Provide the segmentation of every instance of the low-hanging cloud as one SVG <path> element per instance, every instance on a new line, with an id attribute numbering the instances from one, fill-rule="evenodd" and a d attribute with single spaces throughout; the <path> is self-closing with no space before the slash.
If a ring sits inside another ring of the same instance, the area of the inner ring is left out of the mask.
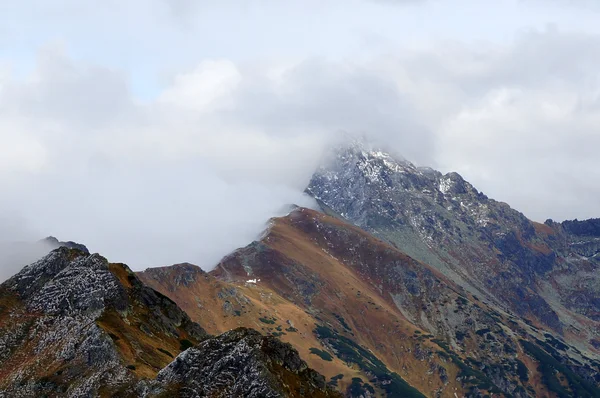
<path id="1" fill-rule="evenodd" d="M 75 59 L 59 45 L 42 47 L 34 70 L 24 75 L 11 75 L 8 68 L 0 68 L 0 183 L 3 187 L 1 207 L 21 218 L 17 224 L 28 227 L 31 241 L 48 235 L 81 242 L 112 260 L 126 262 L 136 269 L 187 261 L 210 268 L 226 253 L 248 243 L 260 233 L 269 217 L 286 212 L 286 204 L 313 205 L 302 192 L 327 145 L 341 133 L 362 134 L 420 164 L 436 166 L 444 171 L 457 170 L 490 196 L 504 200 L 534 219 L 588 217 L 600 214 L 595 186 L 600 168 L 593 148 L 598 147 L 598 60 L 600 37 L 550 29 L 520 33 L 513 42 L 501 45 L 477 46 L 453 43 L 416 49 L 398 48 L 387 55 L 342 61 L 310 56 L 299 59 L 242 61 L 225 58 L 205 58 L 173 75 L 168 84 L 150 98 L 138 98 L 131 90 L 132 78 L 117 68 Z M 10 239 L 17 232 L 6 232 L 0 238 Z"/>
<path id="2" fill-rule="evenodd" d="M 42 49 L 36 70 L 27 79 L 10 79 L 1 87 L 0 106 L 6 116 L 0 120 L 1 158 L 0 178 L 7 189 L 4 201 L 18 209 L 25 221 L 43 236 L 54 235 L 62 239 L 76 240 L 116 261 L 125 261 L 137 269 L 189 260 L 209 269 L 225 254 L 252 241 L 261 231 L 270 217 L 283 214 L 288 204 L 315 205 L 303 191 L 325 148 L 340 132 L 364 133 L 370 131 L 405 141 L 406 148 L 425 157 L 432 137 L 425 131 L 416 140 L 410 106 L 388 78 L 358 66 L 347 66 L 342 72 L 337 64 L 314 60 L 288 65 L 273 65 L 260 69 L 223 60 L 205 60 L 188 72 L 177 75 L 166 89 L 151 102 L 139 102 L 128 92 L 126 77 L 113 70 L 77 64 L 58 47 Z"/>

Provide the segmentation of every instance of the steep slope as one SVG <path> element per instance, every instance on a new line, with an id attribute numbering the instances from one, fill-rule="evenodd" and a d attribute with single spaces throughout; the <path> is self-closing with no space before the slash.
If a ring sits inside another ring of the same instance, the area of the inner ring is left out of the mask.
<path id="1" fill-rule="evenodd" d="M 62 246 L 37 262 L 30 265 L 0 286 L 0 396 L 13 397 L 52 396 L 171 396 L 169 391 L 180 390 L 185 397 L 185 386 L 173 382 L 187 373 L 189 367 L 199 371 L 208 368 L 212 380 L 196 380 L 209 386 L 216 395 L 226 377 L 228 389 L 235 391 L 250 384 L 259 391 L 267 391 L 269 396 L 284 396 L 295 390 L 315 391 L 323 396 L 334 396 L 325 387 L 324 379 L 306 366 L 291 347 L 273 341 L 266 343 L 253 339 L 252 331 L 242 331 L 233 336 L 211 337 L 170 299 L 143 284 L 127 266 L 109 262 L 101 256 Z M 232 376 L 229 367 L 236 365 L 236 356 L 224 368 L 219 368 L 219 363 L 203 363 L 193 350 L 200 350 L 203 358 L 216 358 L 237 338 L 239 346 L 254 344 L 247 358 L 239 357 L 239 371 Z M 258 352 L 265 345 L 271 350 Z"/>
<path id="2" fill-rule="evenodd" d="M 324 377 L 306 366 L 305 362 L 300 359 L 297 353 L 289 344 L 285 344 L 273 337 L 266 337 L 251 329 L 240 328 L 215 337 L 211 337 L 195 347 L 188 349 L 157 375 L 154 391 L 167 396 L 190 397 L 237 397 L 241 398 L 284 397 L 296 398 L 303 397 L 338 397 L 337 393 L 327 389 Z"/>
<path id="3" fill-rule="evenodd" d="M 546 341 L 564 344 L 551 334 L 546 335 L 514 316 L 484 303 L 432 267 L 417 261 L 364 231 L 332 217 L 307 209 L 297 209 L 286 217 L 274 219 L 262 239 L 229 255 L 209 274 L 194 272 L 193 277 L 183 276 L 182 266 L 146 270 L 141 278 L 188 309 L 192 318 L 202 322 L 205 313 L 227 308 L 231 322 L 252 326 L 263 322 L 263 332 L 282 334 L 281 338 L 293 344 L 312 367 L 324 366 L 324 373 L 330 378 L 329 365 L 341 373 L 331 382 L 351 397 L 372 392 L 384 396 L 421 396 L 414 388 L 427 396 L 482 395 L 488 392 L 524 397 L 531 393 L 547 394 L 556 375 L 542 383 L 544 372 L 538 371 L 539 359 L 527 355 L 523 344 L 531 344 L 543 353 L 553 349 L 552 355 L 560 356 L 570 381 L 565 378 L 565 391 L 573 391 L 571 385 L 586 384 L 592 390 L 583 396 L 594 396 L 599 363 L 585 357 L 569 347 L 556 351 Z M 283 329 L 290 324 L 294 325 L 290 331 Z"/>
<path id="4" fill-rule="evenodd" d="M 90 255 L 78 250 L 61 247 L 41 260 L 26 267 L 19 273 L 0 286 L 0 389 L 11 396 L 36 396 L 62 394 L 71 396 L 88 395 L 99 391 L 106 394 L 133 394 L 134 382 L 139 378 L 151 377 L 168 364 L 179 351 L 181 339 L 196 342 L 204 338 L 207 334 L 169 299 L 142 285 L 131 271 L 123 264 L 110 264 L 98 254 Z"/>
<path id="5" fill-rule="evenodd" d="M 368 378 L 364 373 L 347 365 L 339 359 L 324 360 L 317 355 L 311 354 L 311 348 L 320 347 L 319 341 L 313 332 L 318 322 L 311 314 L 306 313 L 304 309 L 284 298 L 260 281 L 248 278 L 238 283 L 232 283 L 218 279 L 211 273 L 206 273 L 196 266 L 189 264 L 178 264 L 173 266 L 152 268 L 138 274 L 139 278 L 146 284 L 171 298 L 195 320 L 200 323 L 208 331 L 213 334 L 223 333 L 239 327 L 249 327 L 260 331 L 264 334 L 275 336 L 293 345 L 313 369 L 326 376 L 328 380 L 343 373 L 344 378 L 335 383 L 342 390 L 348 388 L 353 377 Z"/>
<path id="6" fill-rule="evenodd" d="M 489 199 L 456 173 L 443 174 L 428 168 L 418 168 L 406 161 L 397 159 L 380 151 L 368 150 L 362 144 L 354 143 L 335 152 L 331 160 L 314 174 L 307 191 L 318 200 L 326 212 L 349 221 L 391 244 L 413 257 L 435 267 L 452 280 L 472 293 L 502 306 L 531 321 L 539 327 L 546 326 L 559 333 L 564 333 L 583 350 L 593 350 L 587 343 L 596 338 L 600 327 L 597 318 L 599 292 L 598 271 L 600 265 L 596 257 L 585 257 L 576 250 L 593 250 L 597 242 L 588 239 L 588 245 L 584 244 L 565 226 L 550 222 L 543 224 L 534 223 L 506 204 Z"/>

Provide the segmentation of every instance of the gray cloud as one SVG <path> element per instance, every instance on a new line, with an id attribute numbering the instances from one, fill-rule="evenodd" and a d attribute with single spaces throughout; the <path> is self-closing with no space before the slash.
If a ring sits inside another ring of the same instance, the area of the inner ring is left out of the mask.
<path id="1" fill-rule="evenodd" d="M 594 66 L 600 61 L 600 37 L 562 32 L 554 28 L 543 32 L 531 32 L 522 34 L 513 45 L 481 53 L 462 49 L 454 52 L 451 63 L 442 53 L 414 61 L 431 78 L 433 86 L 448 87 L 444 94 L 448 103 L 457 104 L 444 110 L 448 114 L 437 127 L 429 125 L 439 133 L 436 160 L 443 169 L 457 169 L 478 186 L 492 196 L 508 202 L 531 217 L 542 221 L 549 216 L 556 219 L 593 217 L 600 215 L 600 208 L 594 198 L 600 193 L 592 181 L 599 179 L 598 165 L 593 148 L 600 144 L 600 135 L 595 127 L 600 121 L 597 114 L 600 89 L 600 76 Z"/>
<path id="2" fill-rule="evenodd" d="M 597 69 L 600 40 L 597 36 L 569 33 L 553 29 L 521 33 L 514 42 L 501 45 L 468 45 L 444 43 L 438 47 L 415 49 L 397 48 L 392 55 L 340 61 L 320 57 L 251 61 L 205 58 L 173 76 L 155 97 L 141 100 L 131 92 L 132 78 L 117 68 L 78 60 L 56 45 L 41 49 L 35 69 L 23 77 L 0 73 L 0 183 L 4 189 L 0 206 L 9 214 L 18 214 L 31 231 L 27 239 L 34 240 L 49 235 L 82 242 L 114 261 L 125 261 L 136 269 L 188 260 L 210 268 L 226 253 L 249 242 L 258 235 L 271 215 L 282 214 L 285 203 L 312 204 L 301 193 L 327 144 L 341 132 L 365 134 L 419 164 L 436 166 L 445 171 L 457 170 L 490 196 L 505 200 L 535 219 L 587 217 L 600 214 L 595 184 L 600 168 L 594 150 L 600 143 L 597 131 L 600 88 Z M 0 238 L 8 241 L 17 234 L 11 226 Z"/>
<path id="3" fill-rule="evenodd" d="M 137 103 L 131 98 L 122 75 L 100 68 L 75 65 L 61 50 L 45 49 L 32 79 L 10 81 L 3 87 L 0 104 L 6 115 L 0 122 L 5 162 L 0 169 L 0 180 L 7 189 L 5 202 L 19 209 L 25 219 L 42 234 L 78 241 L 116 261 L 125 261 L 136 269 L 188 260 L 209 268 L 228 252 L 247 244 L 261 232 L 270 217 L 281 214 L 287 204 L 314 205 L 302 192 L 319 160 L 323 148 L 340 132 L 374 132 L 395 142 L 402 142 L 425 159 L 431 142 L 430 132 L 416 135 L 410 107 L 388 78 L 359 66 L 350 66 L 341 71 L 336 63 L 313 61 L 258 69 L 224 60 L 204 61 L 188 72 L 178 75 L 156 100 L 148 103 Z M 7 156 L 20 150 L 19 156 Z"/>
<path id="4" fill-rule="evenodd" d="M 44 241 L 40 241 L 35 231 L 30 229 L 25 220 L 17 216 L 4 212 L 0 214 L 0 283 L 17 273 L 22 267 L 35 261 L 41 258 L 53 248 Z"/>

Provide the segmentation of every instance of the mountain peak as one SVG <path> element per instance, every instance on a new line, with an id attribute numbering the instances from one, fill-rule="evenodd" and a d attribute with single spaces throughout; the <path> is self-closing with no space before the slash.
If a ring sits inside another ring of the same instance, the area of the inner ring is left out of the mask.
<path id="1" fill-rule="evenodd" d="M 405 160 L 396 160 L 391 154 L 376 150 L 366 153 L 363 146 L 352 143 L 328 163 L 321 166 L 312 177 L 307 190 L 318 202 L 325 212 L 341 217 L 377 236 L 422 262 L 432 265 L 456 282 L 474 293 L 508 306 L 522 316 L 530 316 L 559 331 L 565 326 L 558 318 L 563 310 L 555 305 L 546 291 L 537 290 L 535 281 L 554 270 L 557 276 L 563 262 L 576 264 L 581 261 L 575 254 L 594 261 L 598 258 L 597 242 L 593 241 L 595 226 L 593 222 L 564 224 L 561 231 L 575 235 L 581 231 L 590 236 L 587 242 L 573 242 L 568 249 L 564 247 L 565 240 L 556 239 L 557 228 L 534 223 L 506 204 L 489 198 L 474 187 L 455 171 L 445 174 L 430 169 L 418 168 Z M 577 289 L 573 286 L 564 291 L 564 303 L 577 312 L 591 316 L 596 316 L 591 308 L 594 294 L 591 290 L 584 295 L 590 299 L 584 306 L 576 303 Z M 502 273 L 499 269 L 511 270 Z"/>

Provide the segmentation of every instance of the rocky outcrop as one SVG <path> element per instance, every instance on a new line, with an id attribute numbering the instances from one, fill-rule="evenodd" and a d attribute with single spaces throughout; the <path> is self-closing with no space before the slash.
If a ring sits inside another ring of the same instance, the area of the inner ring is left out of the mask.
<path id="1" fill-rule="evenodd" d="M 328 388 L 323 376 L 308 367 L 291 345 L 283 343 L 274 337 L 267 337 L 252 329 L 241 328 L 210 338 L 181 354 L 169 365 L 159 373 L 154 384 L 153 394 L 165 392 L 182 397 L 239 397 L 258 398 L 267 397 L 271 398 L 282 397 L 337 397 L 341 395 Z"/>

